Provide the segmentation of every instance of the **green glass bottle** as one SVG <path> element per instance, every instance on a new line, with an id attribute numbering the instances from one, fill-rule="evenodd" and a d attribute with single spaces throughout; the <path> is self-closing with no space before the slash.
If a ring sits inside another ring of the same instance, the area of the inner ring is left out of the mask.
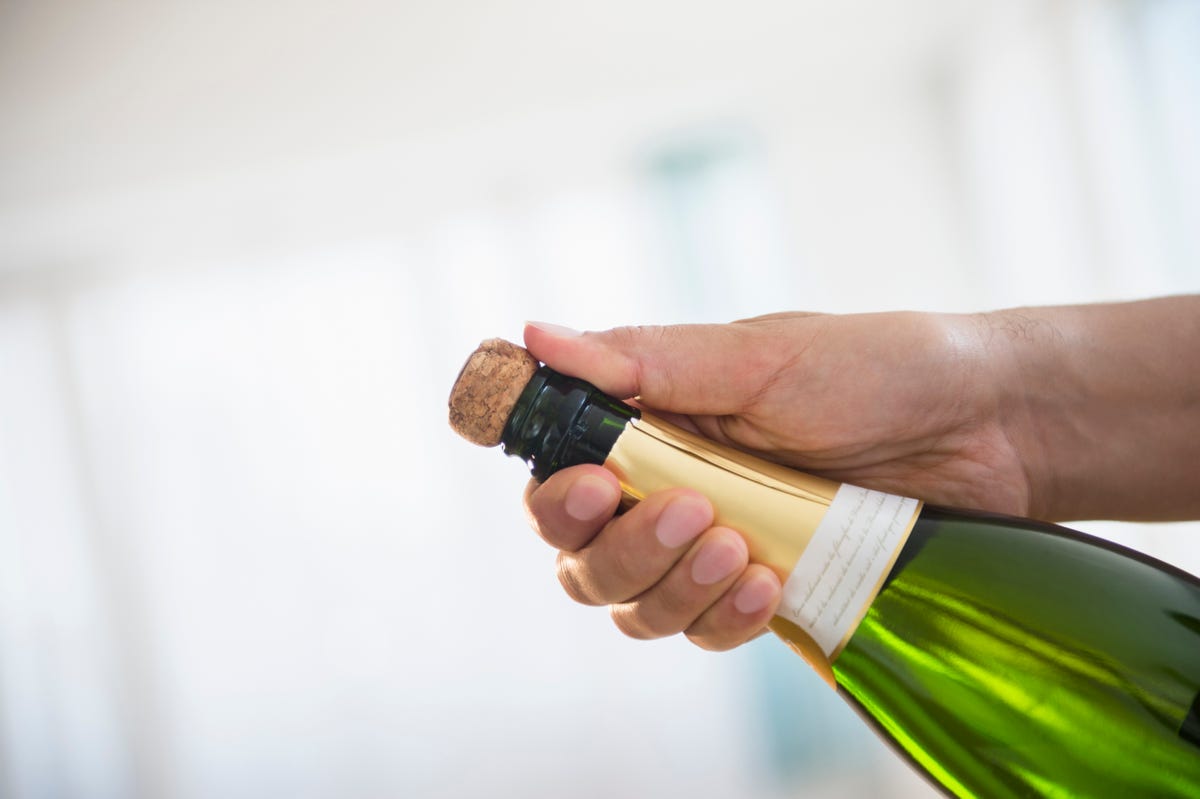
<path id="1" fill-rule="evenodd" d="M 770 628 L 807 658 L 890 744 L 948 795 L 963 797 L 1200 797 L 1200 580 L 1173 567 L 1113 544 L 1059 526 L 990 514 L 933 507 L 906 500 L 886 511 L 900 521 L 894 552 L 879 544 L 878 579 L 861 609 L 847 602 L 845 640 L 813 646 L 825 634 L 792 617 L 776 616 Z M 508 454 L 525 460 L 539 480 L 576 463 L 604 464 L 619 476 L 628 503 L 669 485 L 689 485 L 712 498 L 719 520 L 745 535 L 753 558 L 777 569 L 788 594 L 812 596 L 816 580 L 796 586 L 791 552 L 818 547 L 811 508 L 832 517 L 844 487 L 784 469 L 678 431 L 580 381 L 542 366 L 521 390 L 499 440 Z M 848 566 L 846 581 L 871 585 L 873 571 Z M 818 571 L 830 571 L 835 557 L 821 555 Z"/>

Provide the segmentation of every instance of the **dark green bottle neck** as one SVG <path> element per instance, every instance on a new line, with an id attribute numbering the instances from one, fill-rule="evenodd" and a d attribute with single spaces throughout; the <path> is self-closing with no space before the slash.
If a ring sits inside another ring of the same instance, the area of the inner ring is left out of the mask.
<path id="1" fill-rule="evenodd" d="M 629 420 L 640 415 L 636 409 L 605 394 L 587 382 L 566 376 L 542 365 L 525 387 L 508 420 L 501 441 L 505 453 L 525 460 L 536 479 L 543 480 L 560 469 L 584 463 L 603 464 L 610 450 Z"/>

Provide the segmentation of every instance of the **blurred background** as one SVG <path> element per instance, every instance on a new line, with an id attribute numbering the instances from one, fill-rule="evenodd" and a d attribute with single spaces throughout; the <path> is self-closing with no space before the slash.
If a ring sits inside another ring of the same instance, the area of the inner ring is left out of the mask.
<path id="1" fill-rule="evenodd" d="M 412 2 L 124 2 L 0 0 L 0 795 L 7 797 L 654 797 L 933 796 L 800 661 L 768 637 L 727 655 L 706 654 L 677 639 L 643 644 L 622 638 L 602 611 L 572 605 L 553 579 L 553 554 L 527 530 L 520 507 L 523 466 L 455 439 L 445 423 L 445 396 L 464 358 L 483 337 L 517 337 L 527 317 L 580 327 L 735 319 L 775 310 L 980 310 L 1018 304 L 1115 300 L 1200 289 L 1200 5 L 1191 0 L 904 0 L 565 3 L 536 0 Z M 1077 524 L 1200 572 L 1200 528 L 1099 523 Z"/>

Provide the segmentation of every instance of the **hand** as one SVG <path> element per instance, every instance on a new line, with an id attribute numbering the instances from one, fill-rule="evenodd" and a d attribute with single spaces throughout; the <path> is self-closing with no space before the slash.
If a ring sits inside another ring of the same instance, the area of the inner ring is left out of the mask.
<path id="1" fill-rule="evenodd" d="M 627 328 L 571 336 L 531 325 L 526 331 L 526 344 L 534 356 L 561 372 L 586 379 L 615 397 L 637 397 L 639 403 L 715 440 L 812 473 L 941 504 L 1027 515 L 1031 506 L 1031 486 L 1019 454 L 1004 423 L 1002 390 L 1013 382 L 1004 353 L 988 325 L 977 316 L 892 313 L 841 316 L 789 313 L 721 325 Z"/>
<path id="2" fill-rule="evenodd" d="M 685 632 L 690 640 L 708 650 L 730 649 L 759 634 L 779 603 L 781 587 L 778 577 L 765 566 L 748 563 L 747 545 L 737 532 L 713 525 L 713 510 L 707 499 L 692 490 L 675 489 L 651 495 L 622 515 L 613 517 L 621 493 L 616 478 L 601 466 L 584 465 L 560 471 L 541 484 L 531 480 L 524 499 L 535 528 L 548 543 L 560 550 L 557 562 L 559 580 L 570 597 L 585 604 L 609 605 L 616 626 L 631 637 L 645 639 Z"/>
<path id="3" fill-rule="evenodd" d="M 624 328 L 580 335 L 547 326 L 529 326 L 524 339 L 534 356 L 561 372 L 588 380 L 611 395 L 629 398 L 712 439 L 818 475 L 934 503 L 1049 519 L 1192 519 L 1200 514 L 1200 372 L 1200 295 L 1112 304 L 1012 310 L 970 315 L 891 313 L 856 315 L 778 314 L 725 325 Z M 684 490 L 651 497 L 616 519 L 618 482 L 600 466 L 566 469 L 525 493 L 533 526 L 560 551 L 559 574 L 566 591 L 579 601 L 610 605 L 619 628 L 639 638 L 683 632 L 706 649 L 730 648 L 758 634 L 779 603 L 779 577 L 759 565 L 746 563 L 745 546 L 733 531 L 711 527 L 712 511 L 704 498 Z"/>
<path id="4" fill-rule="evenodd" d="M 526 344 L 534 355 L 557 370 L 589 380 L 612 395 L 631 398 L 713 439 L 764 457 L 844 481 L 941 502 L 1021 513 L 1027 509 L 1029 492 L 1020 463 L 999 426 L 995 399 L 987 389 L 978 324 L 969 318 L 906 314 L 843 316 L 782 314 L 727 325 L 624 329 L 578 335 L 548 327 L 527 327 Z M 597 465 L 565 470 L 526 490 L 526 505 L 535 528 L 559 551 L 558 576 L 568 594 L 579 602 L 610 605 L 616 626 L 632 637 L 649 638 L 682 632 L 705 649 L 729 649 L 759 634 L 781 598 L 779 578 L 764 566 L 747 563 L 746 545 L 735 531 L 712 526 L 713 510 L 700 494 L 680 489 L 653 496 L 614 519 L 620 492 L 616 478 Z"/>

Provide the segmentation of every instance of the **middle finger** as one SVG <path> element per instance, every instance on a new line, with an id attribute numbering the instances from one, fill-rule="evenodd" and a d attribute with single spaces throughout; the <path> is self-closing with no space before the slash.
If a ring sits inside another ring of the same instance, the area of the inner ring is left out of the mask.
<path id="1" fill-rule="evenodd" d="M 686 489 L 670 489 L 652 495 L 611 521 L 583 548 L 574 552 L 560 552 L 557 563 L 560 582 L 573 599 L 586 604 L 603 605 L 626 601 L 657 583 L 686 552 L 689 544 L 712 524 L 714 513 L 710 502 L 697 492 Z"/>

